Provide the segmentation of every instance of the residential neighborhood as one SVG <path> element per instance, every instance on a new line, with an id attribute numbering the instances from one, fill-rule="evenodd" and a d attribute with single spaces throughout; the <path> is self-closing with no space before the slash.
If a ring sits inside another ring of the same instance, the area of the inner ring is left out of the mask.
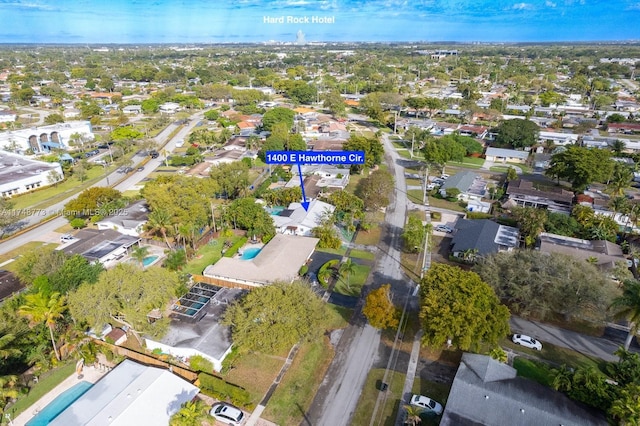
<path id="1" fill-rule="evenodd" d="M 288 42 L 210 44 L 0 45 L 0 273 L 0 425 L 134 424 L 183 425 L 541 425 L 636 424 L 639 420 L 640 230 L 640 47 L 635 43 L 314 43 L 300 31 Z M 363 153 L 361 162 L 270 162 L 269 153 L 291 151 Z"/>

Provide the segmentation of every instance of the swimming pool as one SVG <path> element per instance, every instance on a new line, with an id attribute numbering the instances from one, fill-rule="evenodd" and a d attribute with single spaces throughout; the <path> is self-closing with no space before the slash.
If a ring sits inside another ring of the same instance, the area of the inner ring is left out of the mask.
<path id="1" fill-rule="evenodd" d="M 244 250 L 242 255 L 241 258 L 243 260 L 250 260 L 256 257 L 258 253 L 263 249 L 258 247 L 254 247 L 252 248 L 248 248 Z"/>
<path id="2" fill-rule="evenodd" d="M 145 267 L 149 266 L 157 260 L 159 256 L 155 255 L 151 256 L 149 256 L 144 258 L 142 262 Z"/>
<path id="3" fill-rule="evenodd" d="M 266 209 L 269 213 L 270 215 L 279 216 L 282 211 L 285 210 L 285 207 L 281 206 L 276 206 L 272 207 L 267 207 Z"/>
<path id="4" fill-rule="evenodd" d="M 81 381 L 69 389 L 63 392 L 43 409 L 34 417 L 26 423 L 26 426 L 46 426 L 55 418 L 93 386 L 93 384 L 85 381 Z"/>

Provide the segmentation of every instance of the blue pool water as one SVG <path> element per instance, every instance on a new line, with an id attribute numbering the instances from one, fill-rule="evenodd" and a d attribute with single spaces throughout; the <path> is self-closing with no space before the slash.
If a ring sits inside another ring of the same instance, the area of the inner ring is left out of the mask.
<path id="1" fill-rule="evenodd" d="M 157 260 L 159 256 L 155 255 L 151 256 L 149 256 L 144 258 L 142 264 L 146 267 L 148 266 Z"/>
<path id="2" fill-rule="evenodd" d="M 285 211 L 285 207 L 279 206 L 275 206 L 273 207 L 267 208 L 267 212 L 268 211 L 270 215 L 278 216 L 284 209 Z"/>
<path id="3" fill-rule="evenodd" d="M 249 248 L 244 250 L 242 255 L 241 258 L 243 260 L 250 260 L 256 257 L 257 255 L 261 250 L 261 248 L 253 247 L 255 248 Z"/>
<path id="4" fill-rule="evenodd" d="M 26 423 L 26 426 L 46 426 L 56 417 L 80 397 L 93 386 L 93 384 L 85 381 L 81 381 L 69 389 L 63 392 L 43 409 L 34 417 Z"/>

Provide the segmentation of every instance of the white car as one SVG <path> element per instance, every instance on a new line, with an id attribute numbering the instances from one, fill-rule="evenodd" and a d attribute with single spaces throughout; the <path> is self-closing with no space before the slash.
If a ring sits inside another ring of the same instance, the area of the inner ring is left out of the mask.
<path id="1" fill-rule="evenodd" d="M 75 239 L 75 236 L 74 238 L 71 234 L 65 234 L 60 237 L 60 241 L 61 243 L 65 243 L 76 240 Z"/>
<path id="2" fill-rule="evenodd" d="M 532 349 L 540 351 L 542 348 L 541 342 L 529 336 L 521 334 L 513 334 L 512 339 L 513 343 Z"/>
<path id="3" fill-rule="evenodd" d="M 213 406 L 210 412 L 210 415 L 220 422 L 231 425 L 240 425 L 244 418 L 244 412 L 232 405 L 225 403 L 218 403 Z"/>
<path id="4" fill-rule="evenodd" d="M 411 405 L 415 406 L 420 407 L 428 411 L 432 411 L 438 415 L 442 414 L 443 408 L 441 404 L 428 397 L 421 395 L 414 394 L 411 399 Z"/>
<path id="5" fill-rule="evenodd" d="M 451 176 L 447 174 L 442 174 L 440 178 L 445 180 L 449 178 Z"/>
<path id="6" fill-rule="evenodd" d="M 450 227 L 446 225 L 439 225 L 434 228 L 435 230 L 436 231 L 448 233 L 452 233 L 453 231 L 454 230 Z"/>

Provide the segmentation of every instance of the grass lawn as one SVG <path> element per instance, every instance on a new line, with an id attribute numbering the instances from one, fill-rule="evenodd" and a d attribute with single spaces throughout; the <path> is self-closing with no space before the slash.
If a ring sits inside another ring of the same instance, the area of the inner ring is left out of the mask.
<path id="1" fill-rule="evenodd" d="M 376 245 L 380 242 L 381 230 L 379 226 L 376 226 L 367 231 L 359 231 L 356 236 L 355 243 L 361 245 Z"/>
<path id="2" fill-rule="evenodd" d="M 509 168 L 508 166 L 491 166 L 489 170 L 493 172 L 507 173 Z"/>
<path id="3" fill-rule="evenodd" d="M 419 179 L 415 179 L 407 178 L 406 181 L 406 185 L 409 186 L 422 186 L 422 181 Z"/>
<path id="4" fill-rule="evenodd" d="M 401 266 L 406 274 L 412 279 L 417 281 L 420 277 L 420 270 L 422 266 L 422 253 L 409 253 L 401 250 Z"/>
<path id="5" fill-rule="evenodd" d="M 541 361 L 545 361 L 552 364 L 552 367 L 558 367 L 564 364 L 571 368 L 586 367 L 584 368 L 593 367 L 601 371 L 601 367 L 605 362 L 599 359 L 590 357 L 575 351 L 544 342 L 542 351 L 537 351 L 513 344 L 510 339 L 505 339 L 501 344 L 501 346 L 510 348 L 520 352 L 524 352 L 536 357 Z"/>
<path id="6" fill-rule="evenodd" d="M 485 159 L 477 157 L 465 157 L 462 162 L 458 162 L 450 161 L 452 162 L 447 162 L 447 165 L 451 165 L 463 167 L 478 168 L 483 166 L 484 164 Z"/>
<path id="7" fill-rule="evenodd" d="M 369 373 L 354 413 L 351 424 L 356 425 L 363 425 L 372 424 L 388 426 L 394 426 L 400 401 L 403 397 L 402 392 L 406 374 L 390 371 L 387 377 L 386 382 L 388 386 L 385 403 L 380 405 L 376 414 L 375 422 L 371 422 L 374 409 L 377 399 L 381 392 L 379 389 L 384 377 L 385 369 L 372 369 Z"/>
<path id="8" fill-rule="evenodd" d="M 516 357 L 513 362 L 513 366 L 517 371 L 519 376 L 529 378 L 546 386 L 550 387 L 553 381 L 553 374 L 549 365 L 543 362 L 531 360 L 521 357 Z"/>
<path id="9" fill-rule="evenodd" d="M 42 189 L 14 197 L 10 201 L 14 204 L 14 209 L 21 209 L 30 207 L 37 208 L 45 208 L 74 195 L 79 193 L 105 177 L 105 171 L 103 167 L 92 167 L 87 172 L 87 178 L 84 182 L 80 182 L 77 178 L 71 177 L 55 186 L 46 187 Z M 116 168 L 112 166 L 108 169 L 107 173 L 111 173 Z"/>
<path id="10" fill-rule="evenodd" d="M 15 404 L 5 409 L 5 412 L 11 413 L 13 418 L 15 417 L 27 409 L 43 396 L 54 388 L 68 377 L 75 372 L 75 359 L 70 363 L 44 373 L 39 378 L 38 383 L 34 384 L 27 395 L 19 396 Z"/>
<path id="11" fill-rule="evenodd" d="M 184 269 L 184 272 L 194 274 L 201 275 L 206 267 L 217 262 L 222 256 L 221 252 L 222 248 L 222 238 L 211 240 L 209 244 L 205 245 L 199 249 L 195 257 L 189 261 Z M 231 243 L 234 244 L 242 237 L 236 236 L 231 238 Z"/>
<path id="12" fill-rule="evenodd" d="M 25 253 L 35 250 L 52 250 L 56 248 L 59 244 L 49 243 L 45 243 L 36 241 L 32 241 L 24 244 L 16 249 L 1 255 L 0 256 L 0 264 L 11 259 L 16 259 Z M 16 271 L 15 266 L 15 262 L 11 262 L 3 266 L 2 269 L 5 269 L 15 273 Z"/>
<path id="13" fill-rule="evenodd" d="M 246 354 L 240 356 L 235 360 L 231 369 L 227 372 L 220 375 L 224 380 L 237 385 L 248 391 L 251 396 L 252 405 L 256 405 L 261 401 L 268 389 L 280 370 L 286 359 L 288 351 L 276 356 L 259 353 Z"/>
<path id="14" fill-rule="evenodd" d="M 360 180 L 368 176 L 369 169 L 365 169 L 361 174 L 350 174 L 349 181 L 349 182 L 345 190 L 346 191 L 352 194 L 353 194 Z"/>
<path id="15" fill-rule="evenodd" d="M 359 296 L 368 276 L 370 271 L 370 267 L 363 265 L 354 264 L 354 271 L 349 278 L 349 285 L 347 286 L 346 277 L 340 278 L 336 283 L 333 291 L 341 294 L 351 296 Z"/>
<path id="16" fill-rule="evenodd" d="M 443 208 L 455 211 L 465 212 L 465 209 L 455 202 L 451 202 L 446 200 L 435 197 L 429 197 L 429 205 L 434 207 Z"/>
<path id="17" fill-rule="evenodd" d="M 347 248 L 343 246 L 338 249 L 322 248 L 317 248 L 316 251 L 321 252 L 333 254 L 336 254 L 342 256 L 346 253 Z"/>
<path id="18" fill-rule="evenodd" d="M 412 158 L 411 155 L 410 150 L 403 149 L 400 149 L 396 150 L 398 155 L 403 158 L 407 159 L 411 159 Z"/>
<path id="19" fill-rule="evenodd" d="M 300 348 L 290 367 L 269 402 L 264 413 L 264 417 L 280 425 L 301 424 L 304 418 L 304 414 L 309 408 L 317 390 L 324 377 L 334 355 L 333 349 L 330 345 L 327 336 L 317 341 L 303 344 Z M 324 328 L 333 329 L 346 327 L 347 323 L 345 317 L 347 313 L 352 314 L 351 310 L 331 308 L 331 313 L 325 320 Z"/>
<path id="20" fill-rule="evenodd" d="M 375 259 L 375 255 L 374 253 L 362 250 L 360 250 L 354 249 L 350 251 L 350 257 L 355 258 L 369 260 L 373 260 Z"/>
<path id="21" fill-rule="evenodd" d="M 412 189 L 407 191 L 407 195 L 408 199 L 417 204 L 422 204 L 423 202 L 423 198 L 424 194 L 423 190 L 419 189 Z"/>

